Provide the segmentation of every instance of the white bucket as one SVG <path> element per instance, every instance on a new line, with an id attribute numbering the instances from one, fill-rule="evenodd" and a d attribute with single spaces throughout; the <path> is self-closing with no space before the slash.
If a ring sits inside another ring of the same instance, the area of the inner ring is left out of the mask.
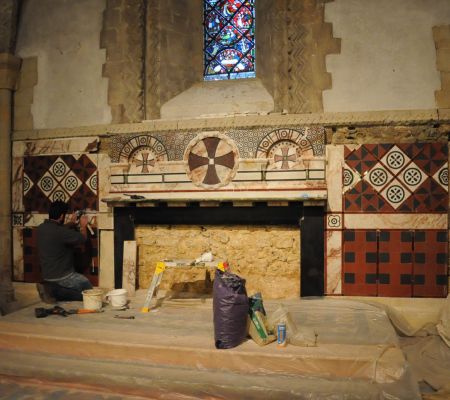
<path id="1" fill-rule="evenodd" d="M 98 310 L 102 309 L 102 307 L 103 291 L 100 289 L 88 289 L 90 290 L 85 290 L 82 292 L 83 298 L 83 304 L 85 309 L 92 310 Z"/>
<path id="2" fill-rule="evenodd" d="M 126 305 L 127 303 L 127 290 L 122 288 L 123 289 L 114 289 L 107 293 L 106 298 L 109 299 L 111 306 L 116 307 L 121 307 Z"/>

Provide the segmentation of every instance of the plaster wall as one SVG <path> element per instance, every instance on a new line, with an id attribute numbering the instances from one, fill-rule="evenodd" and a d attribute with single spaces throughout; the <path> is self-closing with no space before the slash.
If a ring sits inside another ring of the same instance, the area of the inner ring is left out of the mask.
<path id="1" fill-rule="evenodd" d="M 203 115 L 214 114 L 252 113 L 269 112 L 274 109 L 274 103 L 272 97 L 264 87 L 259 79 L 247 79 L 243 80 L 204 82 L 195 84 L 190 88 L 162 105 L 161 110 L 161 117 L 169 119 L 174 118 L 184 118 L 195 117 Z"/>
<path id="2" fill-rule="evenodd" d="M 434 25 L 448 24 L 450 20 L 450 2 L 446 0 L 336 0 L 325 5 L 325 20 L 333 24 L 333 36 L 341 39 L 341 55 L 327 55 L 327 71 L 332 74 L 333 84 L 332 89 L 323 92 L 324 112 L 410 109 L 430 109 L 436 107 L 434 92 L 440 89 L 440 77 L 436 65 L 436 53 L 432 29 Z"/>
<path id="3" fill-rule="evenodd" d="M 79 0 L 75 1 L 65 0 L 27 0 L 23 3 L 21 21 L 18 32 L 17 50 L 16 54 L 20 57 L 37 57 L 38 73 L 38 82 L 34 89 L 34 98 L 31 110 L 35 129 L 103 124 L 111 122 L 111 113 L 107 101 L 108 80 L 102 77 L 102 66 L 105 61 L 105 50 L 100 49 L 100 32 L 102 25 L 102 14 L 107 0 Z"/>

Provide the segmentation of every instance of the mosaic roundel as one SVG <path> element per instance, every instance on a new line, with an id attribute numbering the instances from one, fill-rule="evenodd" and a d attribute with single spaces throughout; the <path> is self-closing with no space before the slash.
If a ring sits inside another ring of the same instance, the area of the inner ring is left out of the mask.
<path id="1" fill-rule="evenodd" d="M 210 189 L 213 189 L 224 186 L 231 182 L 237 171 L 239 164 L 239 154 L 235 143 L 228 137 L 217 132 L 208 132 L 199 135 L 190 142 L 187 147 L 184 156 L 184 161 L 187 175 L 195 185 Z"/>
<path id="2" fill-rule="evenodd" d="M 155 137 L 148 135 L 141 135 L 133 137 L 127 142 L 124 144 L 119 153 L 119 162 L 128 162 L 130 165 L 129 173 L 143 174 L 150 173 L 158 161 L 168 161 L 167 152 L 163 144 Z"/>
<path id="3" fill-rule="evenodd" d="M 343 180 L 344 186 L 348 186 L 352 184 L 354 180 L 354 177 L 352 173 L 349 169 L 344 169 L 343 172 Z"/>
<path id="4" fill-rule="evenodd" d="M 416 185 L 420 183 L 422 179 L 422 174 L 419 169 L 414 167 L 411 167 L 406 169 L 403 173 L 403 177 L 405 181 L 407 184 L 412 186 Z"/>
<path id="5" fill-rule="evenodd" d="M 398 169 L 402 167 L 406 161 L 403 153 L 399 151 L 393 151 L 391 152 L 390 152 L 387 158 L 387 162 L 388 166 L 394 169 Z"/>
<path id="6" fill-rule="evenodd" d="M 380 168 L 375 168 L 370 171 L 369 176 L 369 180 L 372 185 L 377 186 L 377 187 L 382 186 L 387 182 L 388 178 L 387 172 L 384 169 Z"/>
<path id="7" fill-rule="evenodd" d="M 258 145 L 256 153 L 256 158 L 269 158 L 269 167 L 276 169 L 290 169 L 301 163 L 302 157 L 314 155 L 311 143 L 307 137 L 307 130 L 298 131 L 291 129 L 279 129 L 271 132 L 262 139 Z"/>
<path id="8" fill-rule="evenodd" d="M 59 178 L 60 177 L 64 176 L 66 174 L 67 170 L 66 164 L 61 161 L 58 161 L 54 163 L 51 168 L 52 168 L 53 175 Z"/>
<path id="9" fill-rule="evenodd" d="M 444 169 L 442 169 L 439 174 L 439 180 L 441 184 L 445 186 L 448 185 L 448 169 L 446 168 Z"/>
<path id="10" fill-rule="evenodd" d="M 405 198 L 405 192 L 403 188 L 401 186 L 397 185 L 393 185 L 387 190 L 387 194 L 388 200 L 392 202 L 393 203 L 398 203 L 402 202 Z"/>

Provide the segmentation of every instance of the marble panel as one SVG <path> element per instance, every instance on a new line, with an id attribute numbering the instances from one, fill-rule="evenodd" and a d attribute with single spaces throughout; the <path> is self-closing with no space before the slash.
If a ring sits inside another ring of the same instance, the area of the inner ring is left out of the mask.
<path id="1" fill-rule="evenodd" d="M 25 227 L 34 227 L 39 225 L 44 222 L 44 220 L 48 218 L 48 214 L 37 214 L 32 213 L 34 214 L 25 214 L 24 223 Z"/>
<path id="2" fill-rule="evenodd" d="M 110 168 L 110 159 L 108 155 L 100 153 L 102 154 L 98 154 L 97 162 L 98 162 L 97 168 L 98 180 L 98 210 L 101 212 L 105 212 L 109 211 L 106 203 L 100 201 L 109 194 L 110 190 L 111 173 Z"/>
<path id="3" fill-rule="evenodd" d="M 113 213 L 111 208 L 111 212 L 104 212 L 98 213 L 96 217 L 98 229 L 103 230 L 113 230 L 114 228 L 114 218 Z"/>
<path id="4" fill-rule="evenodd" d="M 23 200 L 23 158 L 19 157 L 13 157 L 12 160 L 12 183 L 11 181 L 12 186 L 11 191 L 12 189 L 12 211 L 17 212 L 24 211 Z"/>
<path id="5" fill-rule="evenodd" d="M 335 212 L 342 211 L 342 167 L 344 164 L 344 146 L 338 146 L 326 145 L 327 162 L 327 170 L 326 174 L 328 198 L 328 211 Z"/>
<path id="6" fill-rule="evenodd" d="M 326 234 L 326 294 L 331 295 L 337 295 L 342 293 L 342 281 L 341 277 L 342 269 L 342 231 L 327 231 Z"/>
<path id="7" fill-rule="evenodd" d="M 104 288 L 109 290 L 114 288 L 114 232 L 107 230 L 101 230 L 100 233 L 100 252 L 99 275 L 99 287 Z"/>
<path id="8" fill-rule="evenodd" d="M 344 229 L 349 229 L 431 229 L 448 229 L 448 218 L 447 214 L 400 214 L 402 213 L 387 214 L 365 213 L 363 219 L 360 214 L 355 214 L 345 213 Z"/>
<path id="9" fill-rule="evenodd" d="M 24 231 L 20 228 L 12 228 L 13 244 L 13 281 L 24 281 L 24 269 L 23 246 L 23 237 L 22 232 Z"/>
<path id="10" fill-rule="evenodd" d="M 137 255 L 137 248 L 136 241 L 124 241 L 123 256 L 123 265 L 122 284 L 122 288 L 127 289 L 128 296 L 132 297 L 135 295 L 136 287 L 136 277 Z"/>
<path id="11" fill-rule="evenodd" d="M 71 154 L 95 152 L 98 150 L 99 141 L 98 137 L 93 136 L 91 137 L 85 137 L 65 139 L 49 139 L 26 141 L 15 142 L 12 149 L 13 153 L 13 157 L 28 156 L 59 154 Z"/>

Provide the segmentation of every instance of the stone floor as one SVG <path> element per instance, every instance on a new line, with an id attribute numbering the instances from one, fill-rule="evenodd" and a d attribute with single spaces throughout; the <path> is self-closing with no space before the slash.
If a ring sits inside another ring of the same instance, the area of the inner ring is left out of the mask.
<path id="1" fill-rule="evenodd" d="M 38 319 L 34 315 L 34 307 L 51 307 L 39 302 L 33 284 L 19 289 L 28 293 L 21 300 L 22 309 L 0 318 L 0 390 L 3 398 L 95 399 L 138 398 L 164 399 L 326 399 L 333 395 L 335 399 L 376 400 L 390 397 L 411 400 L 418 397 L 417 385 L 407 375 L 403 354 L 397 346 L 397 337 L 386 316 L 363 306 L 348 306 L 345 301 L 319 300 L 292 300 L 282 302 L 285 306 L 300 313 L 305 322 L 319 330 L 319 345 L 315 347 L 302 347 L 289 345 L 282 350 L 273 343 L 261 348 L 250 339 L 233 349 L 215 350 L 211 298 L 160 300 L 159 305 L 149 313 L 140 313 L 146 291 L 138 291 L 127 311 L 116 311 L 106 304 L 102 313 L 94 314 L 62 316 L 53 315 Z M 264 302 L 269 313 L 278 307 L 280 302 Z M 82 307 L 82 303 L 59 304 L 66 309 Z M 134 317 L 134 319 L 117 319 L 116 315 Z"/>

